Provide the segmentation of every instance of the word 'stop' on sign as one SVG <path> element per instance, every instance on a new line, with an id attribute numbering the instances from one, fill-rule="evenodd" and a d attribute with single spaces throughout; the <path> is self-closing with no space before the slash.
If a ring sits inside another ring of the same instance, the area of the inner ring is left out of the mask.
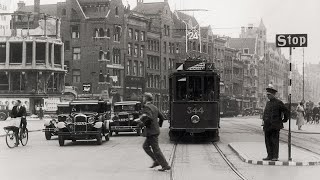
<path id="1" fill-rule="evenodd" d="M 277 34 L 276 37 L 276 47 L 307 47 L 307 34 Z"/>

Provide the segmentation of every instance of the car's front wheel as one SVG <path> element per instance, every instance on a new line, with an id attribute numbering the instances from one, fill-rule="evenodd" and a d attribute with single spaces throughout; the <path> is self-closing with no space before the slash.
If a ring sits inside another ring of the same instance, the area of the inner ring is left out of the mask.
<path id="1" fill-rule="evenodd" d="M 64 146 L 65 142 L 65 140 L 63 136 L 59 135 L 58 134 L 59 144 L 60 146 Z"/>
<path id="2" fill-rule="evenodd" d="M 97 145 L 101 145 L 102 143 L 102 137 L 101 133 L 99 133 L 96 138 L 97 140 Z"/>
<path id="3" fill-rule="evenodd" d="M 46 140 L 50 140 L 52 135 L 51 132 L 47 131 L 46 130 L 45 135 Z"/>

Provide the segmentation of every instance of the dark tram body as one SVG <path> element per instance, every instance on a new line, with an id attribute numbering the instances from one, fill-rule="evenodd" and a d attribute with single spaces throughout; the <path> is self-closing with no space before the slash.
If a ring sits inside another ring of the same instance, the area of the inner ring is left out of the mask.
<path id="1" fill-rule="evenodd" d="M 220 116 L 223 117 L 234 117 L 239 115 L 240 113 L 240 109 L 238 105 L 238 103 L 235 98 L 231 98 L 227 96 L 221 96 L 220 99 Z"/>
<path id="2" fill-rule="evenodd" d="M 169 78 L 170 110 L 170 130 L 169 132 L 170 140 L 176 141 L 181 137 L 185 135 L 198 136 L 203 136 L 211 139 L 215 141 L 219 140 L 219 134 L 220 112 L 219 108 L 220 84 L 220 77 L 212 63 L 207 63 L 199 60 L 189 59 L 178 67 L 176 72 L 172 73 Z"/>

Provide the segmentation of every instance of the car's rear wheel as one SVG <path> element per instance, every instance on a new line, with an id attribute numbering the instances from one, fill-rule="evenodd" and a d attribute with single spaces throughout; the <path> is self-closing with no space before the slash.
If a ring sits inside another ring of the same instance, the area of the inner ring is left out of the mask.
<path id="1" fill-rule="evenodd" d="M 65 140 L 63 136 L 59 135 L 58 136 L 59 144 L 60 146 L 64 146 L 65 142 Z"/>
<path id="2" fill-rule="evenodd" d="M 97 140 L 97 145 L 101 145 L 102 143 L 102 137 L 101 133 L 99 133 L 96 138 Z"/>
<path id="3" fill-rule="evenodd" d="M 50 140 L 52 135 L 51 132 L 47 131 L 46 130 L 45 135 L 46 140 Z"/>

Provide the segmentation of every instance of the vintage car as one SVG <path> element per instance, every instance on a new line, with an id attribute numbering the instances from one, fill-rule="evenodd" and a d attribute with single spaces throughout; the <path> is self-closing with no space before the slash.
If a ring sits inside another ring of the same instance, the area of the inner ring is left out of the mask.
<path id="1" fill-rule="evenodd" d="M 67 118 L 70 118 L 71 111 L 70 107 L 69 102 L 65 102 L 57 104 L 57 109 L 56 114 L 57 115 L 52 118 L 46 119 L 44 119 L 44 124 L 45 128 L 41 131 L 45 132 L 45 138 L 48 140 L 50 140 L 52 136 L 58 135 L 58 130 L 57 126 L 58 122 L 65 122 Z"/>
<path id="2" fill-rule="evenodd" d="M 138 125 L 138 122 L 134 121 L 136 119 L 140 117 L 142 106 L 140 101 L 123 101 L 121 102 L 116 102 L 114 105 L 114 117 L 113 117 L 111 122 L 110 123 L 110 134 L 112 135 L 113 131 L 117 136 L 119 132 L 136 132 L 139 137 L 141 133 L 141 129 Z"/>
<path id="3" fill-rule="evenodd" d="M 7 119 L 10 115 L 10 109 L 9 111 L 6 105 L 0 105 L 0 121 L 3 121 Z"/>
<path id="4" fill-rule="evenodd" d="M 70 102 L 71 116 L 67 118 L 65 122 L 58 122 L 58 129 L 59 129 L 58 133 L 59 145 L 64 147 L 65 140 L 71 140 L 74 142 L 78 140 L 83 140 L 96 139 L 98 145 L 102 145 L 102 137 L 104 136 L 106 141 L 108 141 L 110 136 L 109 129 L 109 124 L 111 117 L 111 103 L 101 100 L 89 100 L 74 100 Z"/>

